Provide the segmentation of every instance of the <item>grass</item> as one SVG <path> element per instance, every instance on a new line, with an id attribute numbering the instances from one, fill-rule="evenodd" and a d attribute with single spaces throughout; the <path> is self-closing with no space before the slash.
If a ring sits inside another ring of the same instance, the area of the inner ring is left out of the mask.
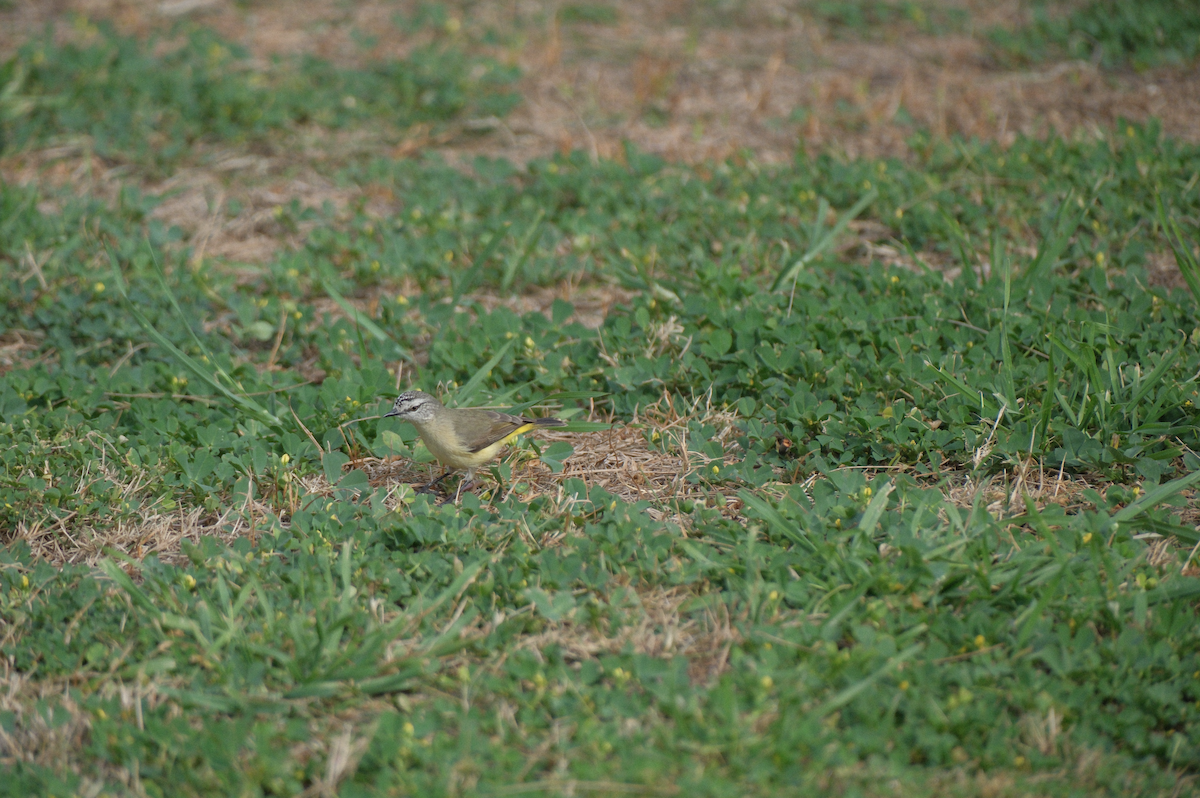
<path id="1" fill-rule="evenodd" d="M 910 26 L 924 33 L 939 34 L 961 30 L 969 17 L 965 10 L 940 4 L 919 2 L 887 2 L 883 0 L 815 0 L 800 6 L 804 11 L 828 27 L 836 35 L 877 36 L 885 32 Z"/>
<path id="2" fill-rule="evenodd" d="M 1029 23 L 1013 31 L 998 29 L 988 34 L 999 53 L 1018 62 L 1042 61 L 1054 57 L 1065 57 L 1096 61 L 1108 67 L 1129 66 L 1141 70 L 1165 64 L 1186 64 L 1194 61 L 1200 51 L 1200 16 L 1193 5 L 1183 0 L 1151 0 L 1134 4 L 1128 4 L 1106 0 L 1094 0 L 1066 12 L 1041 1 L 1032 5 Z"/>
<path id="3" fill-rule="evenodd" d="M 48 185 L 0 184 L 0 433 L 9 442 L 0 453 L 0 642 L 8 688 L 0 700 L 1 794 L 679 794 L 1154 795 L 1188 790 L 1200 765 L 1197 486 L 1200 308 L 1192 234 L 1200 211 L 1200 149 L 1131 123 L 1094 138 L 1019 139 L 1011 148 L 917 134 L 911 161 L 846 159 L 822 152 L 771 168 L 744 158 L 686 168 L 627 147 L 619 161 L 568 153 L 518 166 L 479 157 L 466 172 L 435 159 L 351 159 L 329 173 L 338 183 L 400 198 L 396 214 L 279 206 L 274 221 L 303 242 L 258 267 L 195 257 L 195 242 L 154 220 L 156 196 L 125 188 L 114 201 L 76 199 Z M 412 428 L 380 418 L 400 383 L 499 406 L 542 404 L 572 423 L 493 466 L 490 487 L 445 506 L 408 488 L 434 471 Z M 184 120 L 178 136 L 224 141 L 263 134 L 256 122 L 184 114 L 145 79 L 113 71 L 137 112 Z M 115 119 L 99 105 L 81 126 L 117 160 L 167 170 L 175 163 L 139 136 L 105 138 Z M 57 107 L 25 83 L 20 147 L 51 142 L 34 121 Z M 80 52 L 61 48 L 43 68 L 81 89 Z M 346 107 L 309 91 L 279 127 Z M 108 52 L 141 64 L 156 50 L 103 32 Z M 1170 251 L 1185 273 L 1179 286 L 1161 285 L 1153 265 Z M 607 25 L 602 6 L 578 5 L 563 20 Z M 223 70 L 210 85 L 252 92 L 255 84 Z M 445 119 L 492 95 L 474 83 Z M 286 86 L 313 73 L 294 63 L 271 77 Z"/>
<path id="4" fill-rule="evenodd" d="M 216 142 L 264 142 L 270 135 L 309 124 L 338 129 L 369 121 L 393 132 L 397 140 L 403 130 L 418 124 L 444 125 L 457 117 L 504 115 L 517 102 L 516 96 L 503 90 L 517 73 L 486 58 L 468 56 L 462 43 L 442 27 L 430 42 L 417 47 L 406 59 L 375 62 L 360 68 L 344 68 L 310 55 L 292 62 L 277 58 L 267 66 L 254 63 L 245 50 L 204 27 L 180 26 L 158 41 L 143 42 L 117 33 L 107 22 L 97 26 L 81 18 L 73 41 L 58 43 L 52 35 L 30 41 L 0 69 L 0 107 L 4 124 L 0 148 L 18 148 L 85 139 L 99 156 L 167 168 L 185 159 L 196 144 Z M 400 19 L 408 29 L 421 24 Z"/>

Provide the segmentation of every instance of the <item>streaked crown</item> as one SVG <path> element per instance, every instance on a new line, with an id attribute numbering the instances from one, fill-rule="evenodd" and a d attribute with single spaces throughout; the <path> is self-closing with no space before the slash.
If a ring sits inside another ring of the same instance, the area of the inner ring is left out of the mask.
<path id="1" fill-rule="evenodd" d="M 437 408 L 442 406 L 441 402 L 433 396 L 421 391 L 409 391 L 399 395 L 394 403 L 391 411 L 384 415 L 384 417 L 398 417 L 404 420 L 424 423 L 430 421 L 433 417 Z"/>

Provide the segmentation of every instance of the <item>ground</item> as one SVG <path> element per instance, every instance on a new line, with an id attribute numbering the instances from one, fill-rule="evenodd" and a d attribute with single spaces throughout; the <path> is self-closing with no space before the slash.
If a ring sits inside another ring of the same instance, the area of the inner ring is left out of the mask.
<path id="1" fill-rule="evenodd" d="M 1005 48 L 1005 36 L 1102 5 L 995 2 L 317 2 L 313 0 L 60 0 L 0 4 L 0 61 L 32 68 L 52 46 L 149 41 L 145 62 L 181 81 L 149 104 L 187 132 L 187 148 L 149 126 L 41 130 L 0 151 L 1 233 L 0 432 L 10 437 L 0 489 L 0 606 L 5 694 L 0 697 L 0 759 L 29 794 L 335 794 L 401 793 L 777 794 L 791 784 L 833 794 L 1187 794 L 1200 767 L 1196 393 L 1200 271 L 1194 266 L 1200 127 L 1198 61 L 1114 54 L 1097 34 L 1072 51 Z M 413 494 L 439 470 L 408 429 L 387 427 L 375 413 L 408 384 L 466 400 L 569 414 L 572 426 L 519 444 L 459 507 Z M 68 94 L 81 109 L 108 78 L 108 60 L 42 96 L 0 71 L 0 108 L 12 131 Z M 374 87 L 378 64 L 433 64 L 388 80 L 427 86 L 393 113 L 368 93 L 317 96 L 324 85 Z M 293 104 L 286 122 L 253 128 L 264 84 Z M 202 114 L 180 99 L 207 65 L 215 67 Z M 123 119 L 138 75 L 95 114 Z M 498 73 L 516 102 L 497 105 L 480 80 Z M 168 59 L 192 42 L 202 49 L 177 70 Z"/>

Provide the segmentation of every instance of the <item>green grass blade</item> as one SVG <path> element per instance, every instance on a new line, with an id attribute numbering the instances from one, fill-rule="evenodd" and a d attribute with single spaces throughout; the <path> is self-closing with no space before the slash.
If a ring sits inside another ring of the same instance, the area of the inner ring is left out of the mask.
<path id="1" fill-rule="evenodd" d="M 854 219 L 878 197 L 878 190 L 873 188 L 862 197 L 847 211 L 839 218 L 835 225 L 817 239 L 811 243 L 807 251 L 789 267 L 778 276 L 772 285 L 771 291 L 778 291 L 797 277 L 802 269 L 835 243 L 850 221 Z M 818 214 L 818 223 L 823 221 L 823 214 Z"/>
<path id="2" fill-rule="evenodd" d="M 1129 521 L 1146 511 L 1152 509 L 1173 496 L 1189 488 L 1200 481 L 1200 469 L 1190 474 L 1156 486 L 1148 490 L 1134 501 L 1112 516 L 1113 520 L 1119 523 Z"/>
<path id="3" fill-rule="evenodd" d="M 1185 600 L 1191 601 L 1200 598 L 1200 579 L 1192 578 L 1173 580 L 1147 593 L 1147 602 L 1153 604 Z"/>
<path id="4" fill-rule="evenodd" d="M 110 250 L 109 254 L 113 267 L 113 278 L 126 308 L 151 339 L 203 382 L 207 383 L 211 388 L 271 428 L 282 429 L 286 426 L 282 420 L 251 399 L 228 388 L 217 376 L 224 375 L 229 382 L 234 383 L 219 367 L 214 366 L 212 370 L 204 368 L 200 363 L 177 347 L 157 330 L 149 320 L 129 299 L 127 286 L 115 257 Z M 184 321 L 185 326 L 203 353 L 207 351 L 190 326 Z M 185 316 L 168 290 L 168 298 L 182 320 Z M 215 363 L 215 359 L 206 355 L 211 363 Z"/>
<path id="5" fill-rule="evenodd" d="M 1054 404 L 1054 396 L 1058 378 L 1054 358 L 1054 347 L 1047 347 L 1047 366 L 1046 387 L 1042 400 L 1042 406 L 1038 421 L 1036 445 L 1031 447 L 1031 457 L 1034 451 L 1041 451 L 1048 434 L 1050 419 Z"/>
<path id="6" fill-rule="evenodd" d="M 1178 267 L 1196 302 L 1200 306 L 1200 264 L 1182 234 L 1178 225 L 1173 218 L 1167 215 L 1161 196 L 1156 196 L 1156 210 L 1159 223 L 1175 256 Z"/>
<path id="7" fill-rule="evenodd" d="M 135 604 L 142 608 L 151 612 L 157 613 L 158 609 L 153 600 L 137 585 L 133 581 L 116 562 L 110 559 L 103 559 L 98 564 L 100 570 L 127 593 Z"/>
<path id="8" fill-rule="evenodd" d="M 980 280 L 980 274 L 975 265 L 974 247 L 968 235 L 962 228 L 960 222 L 946 211 L 941 211 L 940 216 L 950 239 L 957 252 L 963 275 L 970 275 L 972 285 L 978 285 Z"/>
<path id="9" fill-rule="evenodd" d="M 856 697 L 871 687 L 883 677 L 902 663 L 912 658 L 924 648 L 924 644 L 914 644 L 890 658 L 879 668 L 871 674 L 850 687 L 844 689 L 815 709 L 810 715 L 819 718 L 824 717 L 846 705 Z"/>
<path id="10" fill-rule="evenodd" d="M 470 406 L 470 401 L 494 368 L 510 350 L 516 342 L 518 338 L 512 338 L 505 343 L 495 355 L 476 371 L 468 381 L 455 394 L 453 398 L 456 405 L 465 407 Z"/>
<path id="11" fill-rule="evenodd" d="M 1056 335 L 1050 334 L 1048 338 L 1052 345 L 1058 347 L 1079 370 L 1085 374 L 1092 385 L 1103 386 L 1103 380 L 1095 360 L 1094 351 L 1090 345 L 1081 341 L 1081 345 L 1089 348 L 1090 357 L 1070 347 Z"/>
<path id="12" fill-rule="evenodd" d="M 1073 190 L 1068 190 L 1057 210 L 1051 227 L 1052 232 L 1049 238 L 1043 238 L 1036 255 L 1027 268 L 1023 276 L 1022 287 L 1026 287 L 1038 279 L 1046 269 L 1054 264 L 1068 245 L 1071 237 L 1082 221 L 1087 209 L 1086 203 L 1077 213 L 1068 216 L 1068 208 L 1075 196 Z"/>
<path id="13" fill-rule="evenodd" d="M 436 596 L 427 601 L 422 598 L 411 603 L 412 612 L 426 615 L 458 597 L 476 578 L 480 572 L 489 562 L 485 557 L 471 563 L 467 563 L 462 571 L 453 582 Z"/>
<path id="14" fill-rule="evenodd" d="M 537 234 L 540 230 L 545 216 L 545 210 L 540 208 L 526 233 L 515 257 L 510 257 L 506 263 L 501 283 L 501 289 L 507 293 L 516 275 L 528 260 L 537 242 Z"/>
<path id="15" fill-rule="evenodd" d="M 1001 323 L 1001 343 L 1003 367 L 1001 381 L 1004 391 L 1005 404 L 1010 408 L 1017 408 L 1013 361 L 1010 342 L 1010 306 L 1012 293 L 1013 273 L 1012 264 L 1004 250 L 999 231 L 994 231 L 991 244 L 991 259 L 993 275 L 998 268 L 1003 272 L 1004 291 L 1003 312 Z"/>
<path id="16" fill-rule="evenodd" d="M 859 531 L 869 536 L 874 534 L 874 530 L 887 506 L 888 498 L 895 488 L 891 482 L 887 481 L 872 498 L 865 511 L 858 527 Z"/>
<path id="17" fill-rule="evenodd" d="M 398 357 L 410 363 L 415 363 L 412 355 L 389 334 L 371 319 L 352 305 L 326 280 L 322 280 L 321 284 L 325 291 L 361 329 L 366 330 L 373 338 L 382 343 L 391 343 L 395 348 Z"/>
<path id="18" fill-rule="evenodd" d="M 940 375 L 953 387 L 955 391 L 973 404 L 978 401 L 981 414 L 986 416 L 993 417 L 998 414 L 998 408 L 987 399 L 980 390 L 972 388 L 949 372 L 926 361 L 926 366 Z"/>
<path id="19" fill-rule="evenodd" d="M 750 507 L 779 534 L 810 551 L 816 551 L 816 545 L 795 525 L 788 522 L 777 509 L 764 499 L 750 491 L 744 489 L 739 491 L 738 495 L 746 505 Z"/>
<path id="20" fill-rule="evenodd" d="M 511 405 L 507 411 L 517 415 L 521 414 L 530 407 L 569 400 L 590 399 L 600 398 L 609 394 L 607 392 L 589 391 L 565 391 L 547 395 L 519 404 Z M 604 425 L 606 429 L 610 425 Z"/>
<path id="21" fill-rule="evenodd" d="M 691 541 L 683 538 L 678 545 L 689 555 L 694 562 L 710 570 L 716 571 L 720 571 L 724 570 L 724 566 L 708 557 L 696 544 Z"/>
<path id="22" fill-rule="evenodd" d="M 1130 406 L 1136 408 L 1151 391 L 1160 385 L 1163 376 L 1166 372 L 1178 359 L 1184 351 L 1185 339 L 1179 348 L 1171 352 L 1165 353 L 1151 373 L 1144 378 L 1142 383 L 1130 401 Z"/>
<path id="23" fill-rule="evenodd" d="M 462 296 L 481 282 L 488 261 L 505 238 L 503 232 L 494 232 L 479 255 L 473 258 L 471 267 L 455 285 L 451 301 L 451 306 L 456 306 Z"/>

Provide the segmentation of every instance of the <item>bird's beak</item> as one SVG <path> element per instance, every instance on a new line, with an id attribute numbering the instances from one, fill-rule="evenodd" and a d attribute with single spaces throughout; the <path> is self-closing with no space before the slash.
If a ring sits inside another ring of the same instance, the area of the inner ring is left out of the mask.
<path id="1" fill-rule="evenodd" d="M 383 415 L 383 418 L 398 416 L 400 415 L 400 412 L 396 410 L 392 410 L 392 411 L 387 413 Z"/>

